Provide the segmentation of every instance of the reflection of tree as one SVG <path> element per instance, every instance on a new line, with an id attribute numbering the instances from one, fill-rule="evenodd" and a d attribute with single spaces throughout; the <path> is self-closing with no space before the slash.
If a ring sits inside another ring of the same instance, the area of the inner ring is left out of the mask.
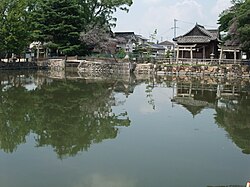
<path id="1" fill-rule="evenodd" d="M 146 97 L 148 98 L 148 102 L 153 108 L 155 111 L 155 102 L 153 98 L 153 93 L 152 95 L 153 89 L 154 87 L 150 85 L 147 85 L 146 88 L 146 95 L 147 93 Z"/>
<path id="2" fill-rule="evenodd" d="M 126 114 L 116 115 L 112 112 L 111 107 L 115 104 L 115 100 L 112 94 L 112 83 L 98 83 L 87 84 L 83 82 L 54 81 L 49 85 L 42 85 L 41 89 L 28 92 L 28 91 L 21 87 L 16 88 L 14 87 L 5 91 L 0 92 L 1 99 L 0 108 L 0 124 L 0 147 L 6 152 L 12 152 L 16 149 L 18 145 L 25 142 L 25 137 L 31 132 L 36 134 L 37 146 L 52 146 L 59 157 L 72 156 L 76 154 L 80 151 L 87 150 L 92 143 L 98 143 L 105 139 L 116 138 L 118 131 L 118 126 L 129 126 L 130 122 Z"/>
<path id="3" fill-rule="evenodd" d="M 241 148 L 243 153 L 250 154 L 250 117 L 249 113 L 250 109 L 250 99 L 248 95 L 249 91 L 249 82 L 244 80 L 239 79 L 231 80 L 224 80 L 224 82 L 219 82 L 222 80 L 214 80 L 210 79 L 206 80 L 189 80 L 188 78 L 186 82 L 185 78 L 181 80 L 176 80 L 177 90 L 176 88 L 177 95 L 171 100 L 177 103 L 182 105 L 184 107 L 194 115 L 195 115 L 205 108 L 215 108 L 216 111 L 215 118 L 216 123 L 221 127 L 222 127 L 228 132 L 229 136 L 236 145 Z M 218 84 L 223 85 L 224 89 L 220 91 L 222 91 L 221 97 L 218 101 Z M 178 94 L 188 95 L 190 97 L 178 97 L 177 98 Z M 171 81 L 173 82 L 174 80 L 170 78 L 170 80 L 166 78 L 166 82 Z M 170 83 L 165 85 L 171 85 Z M 239 94 L 239 97 L 236 96 Z"/>
<path id="4" fill-rule="evenodd" d="M 1 92 L 0 97 L 1 97 L 0 102 L 0 147 L 6 152 L 13 152 L 17 147 L 17 145 L 25 142 L 25 138 L 28 133 L 29 133 L 30 129 L 29 118 L 28 113 L 30 109 L 28 106 L 31 104 L 29 99 L 30 94 L 22 87 L 12 87 L 5 92 Z M 2 91 L 2 86 L 1 89 Z"/>
<path id="5" fill-rule="evenodd" d="M 249 137 L 250 131 L 250 117 L 249 113 L 250 109 L 250 99 L 244 94 L 243 94 L 236 100 L 224 100 L 224 104 L 223 107 L 217 107 L 216 110 L 217 113 L 215 117 L 216 123 L 220 126 L 224 128 L 229 134 L 229 135 L 236 144 L 237 146 L 241 148 L 243 153 L 248 154 L 250 154 L 250 135 Z"/>

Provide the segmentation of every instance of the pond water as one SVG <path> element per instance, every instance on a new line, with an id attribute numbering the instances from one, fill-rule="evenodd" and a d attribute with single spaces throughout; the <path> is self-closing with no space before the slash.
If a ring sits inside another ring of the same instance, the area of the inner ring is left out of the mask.
<path id="1" fill-rule="evenodd" d="M 160 76 L 130 76 L 102 78 L 98 77 L 85 77 L 78 74 L 65 74 L 56 78 L 45 72 L 1 72 L 0 77 L 1 85 L 0 96 L 0 187 L 7 187 L 164 187 L 178 187 L 187 186 L 191 187 L 226 186 L 232 185 L 243 186 L 250 180 L 250 84 L 249 80 L 212 78 L 208 77 L 204 78 Z"/>

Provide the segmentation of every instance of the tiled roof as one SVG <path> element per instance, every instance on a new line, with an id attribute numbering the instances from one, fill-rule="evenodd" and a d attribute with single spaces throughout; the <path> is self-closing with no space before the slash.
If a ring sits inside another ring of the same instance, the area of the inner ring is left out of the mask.
<path id="1" fill-rule="evenodd" d="M 140 45 L 140 47 L 145 48 L 149 48 L 157 50 L 165 50 L 165 49 L 162 45 L 154 44 L 144 44 Z"/>
<path id="2" fill-rule="evenodd" d="M 218 39 L 219 37 L 219 33 L 218 29 L 213 29 L 215 30 L 208 30 L 211 34 L 213 38 Z"/>
<path id="3" fill-rule="evenodd" d="M 147 41 L 145 40 L 149 40 L 148 39 L 140 35 L 136 35 L 137 38 Z"/>
<path id="4" fill-rule="evenodd" d="M 211 38 L 206 36 L 187 36 L 183 37 L 179 37 L 177 40 L 178 45 L 179 44 L 190 43 L 194 44 L 199 43 L 209 43 L 211 40 Z"/>
<path id="5" fill-rule="evenodd" d="M 156 44 L 152 44 L 150 45 L 152 49 L 165 50 L 165 49 L 162 45 Z"/>
<path id="6" fill-rule="evenodd" d="M 174 39 L 175 42 L 176 40 L 178 44 L 187 44 L 187 43 L 191 44 L 204 43 L 208 43 L 212 41 L 218 40 L 218 30 L 208 30 L 203 27 L 203 26 L 196 24 L 194 28 L 184 35 L 182 36 L 180 36 Z"/>
<path id="7" fill-rule="evenodd" d="M 168 41 L 164 41 L 158 44 L 161 45 L 168 46 L 166 45 L 170 46 L 168 45 L 174 45 L 172 42 Z"/>
<path id="8" fill-rule="evenodd" d="M 135 33 L 133 32 L 115 32 L 115 34 L 114 32 L 115 36 L 127 36 L 130 35 L 128 36 L 135 35 Z"/>

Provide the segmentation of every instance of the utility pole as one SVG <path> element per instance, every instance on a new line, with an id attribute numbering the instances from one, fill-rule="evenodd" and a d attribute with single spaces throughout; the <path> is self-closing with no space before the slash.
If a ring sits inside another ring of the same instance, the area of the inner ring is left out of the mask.
<path id="1" fill-rule="evenodd" d="M 176 38 L 177 32 L 177 27 L 178 29 L 177 25 L 177 21 L 179 20 L 175 19 L 174 20 L 174 27 L 171 28 L 174 30 L 174 39 Z M 174 40 L 174 51 L 173 56 L 175 60 L 176 56 L 175 51 L 175 45 L 176 47 L 175 42 Z"/>
<path id="2" fill-rule="evenodd" d="M 177 28 L 177 21 L 179 20 L 175 19 L 174 20 L 174 28 L 173 26 L 174 32 L 174 38 L 176 38 Z"/>

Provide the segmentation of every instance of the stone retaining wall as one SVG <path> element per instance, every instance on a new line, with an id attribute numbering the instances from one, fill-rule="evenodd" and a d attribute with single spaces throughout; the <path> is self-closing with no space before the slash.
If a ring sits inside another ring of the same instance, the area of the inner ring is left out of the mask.
<path id="1" fill-rule="evenodd" d="M 78 69 L 79 71 L 83 72 L 87 72 L 104 73 L 121 73 L 123 74 L 130 73 L 131 69 L 133 65 L 134 64 L 128 63 L 121 63 L 103 62 L 99 62 L 87 61 L 83 61 L 79 64 Z"/>
<path id="2" fill-rule="evenodd" d="M 147 73 L 166 74 L 170 74 L 187 75 L 208 76 L 226 76 L 245 77 L 250 77 L 250 66 L 246 65 L 233 65 L 213 66 L 197 66 L 177 65 L 164 65 L 144 64 L 138 64 L 135 70 L 135 73 Z"/>
<path id="3" fill-rule="evenodd" d="M 61 59 L 49 59 L 48 62 L 48 66 L 51 70 L 55 70 L 60 71 L 65 69 L 65 60 Z"/>

